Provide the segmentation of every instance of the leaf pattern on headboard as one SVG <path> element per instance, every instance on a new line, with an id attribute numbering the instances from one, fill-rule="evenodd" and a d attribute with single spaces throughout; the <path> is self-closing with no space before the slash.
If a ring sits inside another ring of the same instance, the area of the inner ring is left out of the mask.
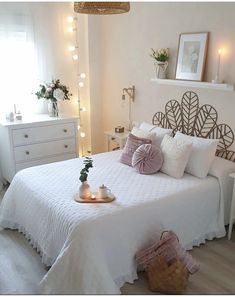
<path id="1" fill-rule="evenodd" d="M 182 114 L 182 132 L 185 134 L 189 135 L 193 135 L 193 132 L 195 128 L 195 124 L 196 122 L 195 118 L 197 117 L 199 106 L 199 100 L 197 94 L 193 92 L 187 92 L 183 95 L 181 104 Z"/>
<path id="2" fill-rule="evenodd" d="M 235 152 L 228 149 L 233 144 L 234 140 L 234 134 L 230 126 L 226 124 L 217 124 L 218 116 L 216 109 L 210 105 L 206 104 L 200 107 L 199 104 L 199 99 L 197 93 L 190 91 L 186 91 L 183 95 L 181 103 L 176 100 L 171 100 L 166 103 L 165 108 L 165 114 L 161 112 L 158 112 L 154 114 L 152 121 L 153 124 L 163 128 L 168 128 L 173 129 L 173 135 L 178 131 L 188 135 L 206 138 L 212 138 L 220 140 L 217 148 L 216 155 L 222 158 L 235 162 Z"/>
<path id="3" fill-rule="evenodd" d="M 152 120 L 153 124 L 160 127 L 165 128 L 169 128 L 169 124 L 167 119 L 164 113 L 160 112 L 157 112 L 154 116 Z"/>
<path id="4" fill-rule="evenodd" d="M 166 102 L 165 111 L 165 115 L 168 121 L 170 128 L 173 129 L 173 134 L 175 134 L 175 131 L 182 131 L 182 122 L 181 111 L 181 107 L 178 101 L 174 100 L 173 100 Z"/>
<path id="5" fill-rule="evenodd" d="M 218 117 L 217 112 L 211 105 L 208 104 L 201 106 L 197 115 L 197 118 L 195 122 L 195 132 L 194 134 L 199 137 L 202 137 L 207 138 L 211 131 L 216 125 L 217 119 Z"/>
<path id="6" fill-rule="evenodd" d="M 220 139 L 220 141 L 218 145 L 218 149 L 219 151 L 223 151 L 227 148 L 231 146 L 234 140 L 234 134 L 231 128 L 226 124 L 218 124 L 220 125 L 216 125 L 214 129 L 211 132 L 209 136 L 209 138 Z"/>

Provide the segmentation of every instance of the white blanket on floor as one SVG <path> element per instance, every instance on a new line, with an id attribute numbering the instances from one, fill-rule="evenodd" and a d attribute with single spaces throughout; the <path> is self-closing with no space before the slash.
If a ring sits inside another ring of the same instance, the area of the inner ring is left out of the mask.
<path id="1" fill-rule="evenodd" d="M 159 238 L 162 229 L 171 229 L 175 231 L 184 247 L 190 248 L 203 242 L 207 239 L 224 236 L 225 232 L 223 221 L 223 209 L 220 197 L 220 187 L 217 179 L 210 176 L 205 179 L 200 179 L 187 174 L 181 179 L 175 179 L 161 173 L 148 176 L 138 174 L 134 169 L 119 162 L 120 151 L 93 156 L 95 167 L 91 169 L 88 181 L 94 191 L 103 183 L 111 189 L 116 198 L 115 202 L 104 204 L 79 204 L 72 199 L 79 189 L 79 173 L 82 167 L 83 159 L 77 159 L 25 169 L 16 175 L 3 200 L 0 211 L 0 226 L 7 228 L 17 228 L 27 236 L 35 247 L 40 251 L 44 263 L 52 266 L 41 282 L 42 293 L 65 294 L 113 294 L 120 293 L 120 288 L 125 281 L 132 282 L 137 276 L 134 255 L 140 249 Z"/>

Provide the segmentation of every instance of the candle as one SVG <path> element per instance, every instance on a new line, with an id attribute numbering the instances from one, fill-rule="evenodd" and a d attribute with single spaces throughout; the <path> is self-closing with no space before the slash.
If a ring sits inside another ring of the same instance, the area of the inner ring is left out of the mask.
<path id="1" fill-rule="evenodd" d="M 220 64 L 222 49 L 219 49 L 218 52 L 218 58 L 217 62 L 216 75 L 214 80 L 212 80 L 212 83 L 217 83 L 217 84 L 221 83 L 220 78 Z"/>
<path id="2" fill-rule="evenodd" d="M 91 196 L 91 199 L 96 199 L 95 195 L 93 193 Z"/>
<path id="3" fill-rule="evenodd" d="M 220 63 L 220 58 L 222 50 L 220 48 L 218 51 L 218 55 L 217 70 L 216 75 L 216 79 L 219 83 L 219 77 Z"/>

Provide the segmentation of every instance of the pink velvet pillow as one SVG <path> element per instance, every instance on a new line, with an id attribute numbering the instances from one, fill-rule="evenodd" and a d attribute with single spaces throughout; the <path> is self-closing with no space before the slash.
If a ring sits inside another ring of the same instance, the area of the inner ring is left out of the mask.
<path id="1" fill-rule="evenodd" d="M 140 146 L 139 146 L 137 150 L 134 152 L 132 160 L 132 166 L 141 174 L 151 174 L 155 173 L 161 169 L 163 162 L 163 155 L 160 148 L 151 144 L 144 144 Z"/>
<path id="2" fill-rule="evenodd" d="M 135 136 L 130 133 L 128 136 L 126 143 L 121 156 L 120 161 L 121 162 L 127 165 L 132 166 L 132 159 L 133 155 L 137 148 L 143 144 L 150 144 L 153 142 L 149 139 L 141 138 Z"/>

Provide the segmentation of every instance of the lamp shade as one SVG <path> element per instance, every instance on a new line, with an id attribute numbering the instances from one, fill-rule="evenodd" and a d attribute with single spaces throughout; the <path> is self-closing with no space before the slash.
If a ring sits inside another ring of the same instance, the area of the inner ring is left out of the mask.
<path id="1" fill-rule="evenodd" d="M 128 2 L 74 2 L 74 11 L 78 13 L 91 14 L 98 14 L 102 15 L 111 14 L 119 14 L 128 12 L 130 9 L 130 3 Z"/>

